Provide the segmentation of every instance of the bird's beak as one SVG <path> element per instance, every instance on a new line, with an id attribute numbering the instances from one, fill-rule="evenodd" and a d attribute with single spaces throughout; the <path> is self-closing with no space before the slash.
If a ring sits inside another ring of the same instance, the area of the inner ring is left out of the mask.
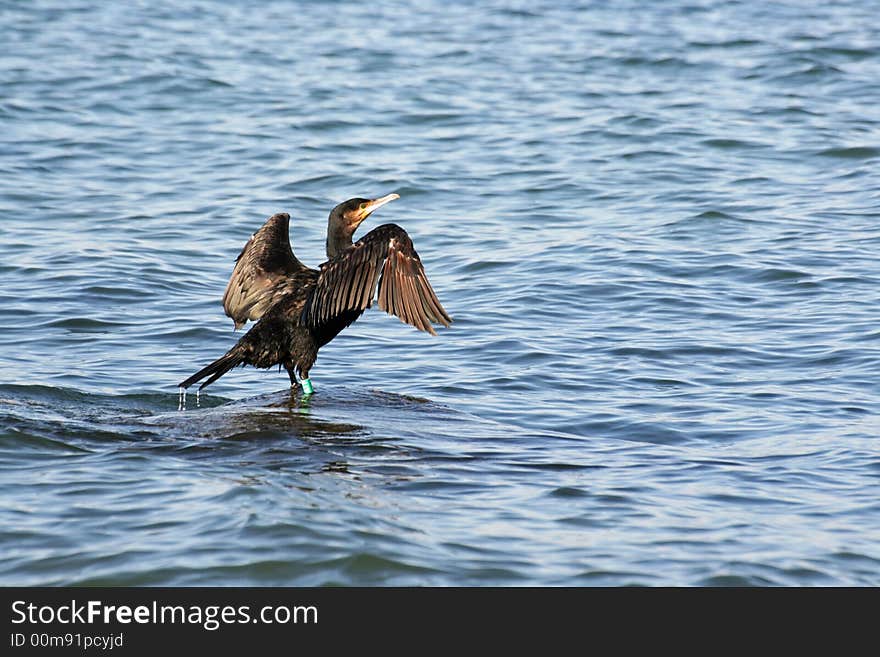
<path id="1" fill-rule="evenodd" d="M 362 221 L 365 219 L 378 208 L 392 201 L 400 198 L 399 194 L 394 193 L 369 201 L 360 213 L 358 218 Z"/>

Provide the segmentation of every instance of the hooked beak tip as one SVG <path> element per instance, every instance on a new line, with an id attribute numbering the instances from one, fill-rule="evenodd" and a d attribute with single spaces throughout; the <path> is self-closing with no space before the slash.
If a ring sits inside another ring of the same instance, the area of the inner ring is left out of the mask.
<path id="1" fill-rule="evenodd" d="M 392 201 L 401 198 L 397 193 L 392 193 L 385 196 L 375 199 L 367 204 L 367 206 L 362 213 L 361 220 L 364 219 L 380 207 Z"/>

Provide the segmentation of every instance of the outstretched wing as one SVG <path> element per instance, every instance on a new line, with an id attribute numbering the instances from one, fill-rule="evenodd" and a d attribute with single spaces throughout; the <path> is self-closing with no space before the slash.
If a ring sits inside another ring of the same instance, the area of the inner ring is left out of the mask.
<path id="1" fill-rule="evenodd" d="M 343 318 L 346 326 L 372 304 L 378 282 L 378 304 L 380 308 L 420 330 L 436 335 L 432 324 L 440 324 L 447 327 L 453 322 L 438 300 L 427 278 L 420 260 L 407 233 L 397 225 L 385 224 L 371 231 L 343 253 L 322 265 L 316 286 L 308 300 L 302 314 L 301 323 L 312 328 L 335 325 Z"/>
<path id="2" fill-rule="evenodd" d="M 291 283 L 289 279 L 294 274 L 307 268 L 293 255 L 289 239 L 289 213 L 281 213 L 271 216 L 260 229 L 253 234 L 240 253 L 224 294 L 223 303 L 225 313 L 234 320 L 236 329 L 241 327 L 249 320 L 256 321 L 282 298 Z"/>

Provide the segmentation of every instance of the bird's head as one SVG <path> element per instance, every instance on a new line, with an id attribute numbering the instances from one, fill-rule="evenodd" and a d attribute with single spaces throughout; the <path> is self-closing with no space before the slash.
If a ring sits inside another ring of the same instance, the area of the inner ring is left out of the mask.
<path id="1" fill-rule="evenodd" d="M 391 201 L 400 198 L 398 194 L 394 193 L 375 199 L 352 198 L 336 206 L 330 213 L 327 234 L 327 256 L 332 258 L 352 244 L 352 236 L 360 224 L 377 209 Z"/>
<path id="2" fill-rule="evenodd" d="M 341 227 L 352 233 L 365 219 L 377 209 L 391 201 L 400 198 L 398 194 L 394 193 L 376 199 L 356 198 L 350 199 L 336 206 L 331 213 L 330 218 L 331 225 L 335 223 Z"/>

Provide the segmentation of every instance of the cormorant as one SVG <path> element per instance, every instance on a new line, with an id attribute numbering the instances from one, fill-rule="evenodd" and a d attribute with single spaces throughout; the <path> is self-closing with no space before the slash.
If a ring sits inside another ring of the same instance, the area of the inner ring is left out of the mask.
<path id="1" fill-rule="evenodd" d="M 226 354 L 179 384 L 184 389 L 207 377 L 198 390 L 212 383 L 235 366 L 248 364 L 260 369 L 281 365 L 287 370 L 293 388 L 299 378 L 305 394 L 313 392 L 309 372 L 317 357 L 318 350 L 359 317 L 373 302 L 378 283 L 378 306 L 420 330 L 436 335 L 432 322 L 447 327 L 453 322 L 436 297 L 408 234 L 396 224 L 379 225 L 354 244 L 351 239 L 359 225 L 376 209 L 400 197 L 395 193 L 376 199 L 353 198 L 338 205 L 329 214 L 326 246 L 327 260 L 316 270 L 306 267 L 294 256 L 289 239 L 289 213 L 274 214 L 249 240 L 238 257 L 223 298 L 225 312 L 240 329 L 249 319 L 257 322 Z"/>

